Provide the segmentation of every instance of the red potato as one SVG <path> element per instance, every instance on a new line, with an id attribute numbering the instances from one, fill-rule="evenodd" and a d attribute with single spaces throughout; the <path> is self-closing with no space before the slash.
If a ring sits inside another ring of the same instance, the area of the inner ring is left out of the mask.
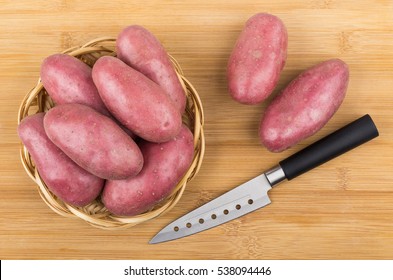
<path id="1" fill-rule="evenodd" d="M 130 67 L 120 60 L 114 57 L 106 56 L 99 58 L 93 67 L 92 76 L 101 97 L 107 107 L 114 116 L 126 127 L 134 133 L 144 139 L 151 142 L 164 142 L 169 140 L 176 136 L 181 129 L 182 121 L 182 117 L 179 111 L 162 88 L 144 75 Z"/>
<path id="2" fill-rule="evenodd" d="M 91 68 L 80 60 L 72 56 L 64 54 L 55 54 L 46 58 L 41 65 L 41 80 L 44 87 L 56 105 L 71 103 L 77 103 L 89 106 L 101 113 L 109 116 L 110 114 L 104 104 L 100 97 L 97 89 L 91 77 Z"/>
<path id="3" fill-rule="evenodd" d="M 227 70 L 228 89 L 231 96 L 234 100 L 243 104 L 257 104 L 263 101 L 271 95 L 279 80 L 281 71 L 284 67 L 287 56 L 287 51 L 288 37 L 286 28 L 282 21 L 276 16 L 265 13 L 258 13 L 250 18 L 246 23 L 235 44 L 228 61 Z"/>
<path id="4" fill-rule="evenodd" d="M 92 69 L 87 65 L 78 59 L 69 55 L 63 54 L 55 54 L 46 58 L 41 65 L 41 79 L 42 83 L 56 105 L 75 103 L 86 105 L 111 118 L 116 122 L 117 121 L 109 112 L 103 102 L 94 83 L 91 75 Z M 135 135 L 129 130 L 119 124 L 126 133 L 135 139 Z"/>
<path id="5" fill-rule="evenodd" d="M 113 214 L 123 216 L 133 216 L 145 212 L 164 199 L 170 194 L 187 171 L 192 162 L 194 153 L 193 136 L 189 129 L 183 124 L 181 131 L 176 137 L 169 141 L 164 143 L 153 143 L 144 141 L 139 145 L 144 156 L 145 162 L 143 169 L 136 177 L 124 180 L 108 180 L 105 185 L 102 195 L 102 200 L 107 209 Z"/>
<path id="6" fill-rule="evenodd" d="M 262 143 L 267 149 L 273 152 L 280 152 L 294 145 L 304 139 L 314 134 L 324 126 L 336 112 L 344 100 L 349 80 L 349 71 L 346 63 L 338 59 L 332 59 L 318 64 L 310 68 L 302 73 L 287 86 L 272 102 L 267 108 L 261 121 L 259 129 L 259 136 Z"/>
<path id="7" fill-rule="evenodd" d="M 95 199 L 101 192 L 104 185 L 104 180 L 91 174 L 79 166 L 73 161 L 54 144 L 51 141 L 46 135 L 43 124 L 44 113 L 40 113 L 26 117 L 23 119 L 18 127 L 18 133 L 21 140 L 29 152 L 41 177 L 50 191 L 63 201 L 71 205 L 82 207 L 87 205 Z"/>
<path id="8" fill-rule="evenodd" d="M 44 128 L 49 138 L 66 154 L 79 165 L 93 174 L 101 178 L 108 179 L 124 179 L 138 174 L 142 168 L 143 164 L 143 157 L 136 143 L 110 118 L 99 113 L 93 109 L 87 106 L 79 104 L 63 104 L 50 109 L 46 114 L 44 121 Z"/>
<path id="9" fill-rule="evenodd" d="M 122 30 L 117 39 L 116 43 L 117 57 L 130 66 L 139 71 L 156 83 L 162 87 L 174 102 L 181 113 L 184 112 L 186 104 L 186 97 L 185 92 L 167 53 L 160 41 L 150 32 L 143 27 L 136 25 L 132 25 Z"/>

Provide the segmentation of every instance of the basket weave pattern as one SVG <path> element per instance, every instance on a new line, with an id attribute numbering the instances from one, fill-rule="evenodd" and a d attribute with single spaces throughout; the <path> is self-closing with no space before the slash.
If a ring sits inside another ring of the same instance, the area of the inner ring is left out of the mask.
<path id="1" fill-rule="evenodd" d="M 171 55 L 170 58 L 187 95 L 187 103 L 185 112 L 183 115 L 183 121 L 190 129 L 193 133 L 194 137 L 194 159 L 189 169 L 170 195 L 166 199 L 149 211 L 136 216 L 128 217 L 117 216 L 110 213 L 104 206 L 99 197 L 94 201 L 85 207 L 78 207 L 72 206 L 64 202 L 51 193 L 41 178 L 25 146 L 22 145 L 20 152 L 21 161 L 27 173 L 37 184 L 39 193 L 44 202 L 55 212 L 63 216 L 82 219 L 94 227 L 111 230 L 130 228 L 131 227 L 154 218 L 165 213 L 174 207 L 181 197 L 185 189 L 187 184 L 198 172 L 201 166 L 204 154 L 205 144 L 203 129 L 204 118 L 202 104 L 197 92 L 190 82 L 184 77 L 183 72 L 180 66 Z M 116 39 L 108 37 L 93 40 L 81 46 L 73 47 L 62 52 L 75 57 L 92 67 L 98 58 L 104 55 L 116 56 L 115 49 Z M 18 124 L 26 116 L 40 112 L 45 112 L 54 106 L 54 104 L 39 79 L 37 84 L 34 88 L 30 90 L 21 103 L 18 114 Z"/>

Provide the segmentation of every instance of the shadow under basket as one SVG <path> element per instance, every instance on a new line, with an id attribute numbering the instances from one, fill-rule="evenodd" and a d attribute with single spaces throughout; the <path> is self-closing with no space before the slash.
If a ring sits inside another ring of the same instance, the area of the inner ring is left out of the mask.
<path id="1" fill-rule="evenodd" d="M 20 151 L 20 155 L 23 166 L 28 174 L 38 186 L 39 193 L 44 202 L 55 212 L 63 216 L 81 219 L 91 225 L 102 229 L 113 230 L 130 228 L 140 223 L 150 220 L 171 210 L 177 203 L 180 199 L 185 189 L 188 182 L 193 179 L 200 169 L 204 155 L 205 143 L 203 130 L 204 118 L 202 104 L 197 92 L 190 82 L 184 77 L 183 72 L 180 66 L 171 55 L 170 58 L 173 64 L 187 96 L 187 103 L 185 112 L 183 115 L 183 123 L 187 125 L 193 133 L 194 139 L 194 157 L 191 165 L 183 177 L 168 197 L 153 208 L 146 212 L 136 216 L 126 217 L 118 216 L 114 215 L 107 210 L 101 201 L 99 196 L 95 201 L 84 207 L 78 207 L 72 206 L 64 202 L 51 193 L 41 178 L 29 153 L 23 143 Z M 81 46 L 74 47 L 61 52 L 75 57 L 92 67 L 96 60 L 100 57 L 105 55 L 116 56 L 115 49 L 116 39 L 108 37 L 95 39 Z M 54 104 L 39 79 L 37 84 L 25 97 L 20 106 L 18 114 L 18 123 L 27 116 L 40 112 L 45 112 L 54 106 Z"/>

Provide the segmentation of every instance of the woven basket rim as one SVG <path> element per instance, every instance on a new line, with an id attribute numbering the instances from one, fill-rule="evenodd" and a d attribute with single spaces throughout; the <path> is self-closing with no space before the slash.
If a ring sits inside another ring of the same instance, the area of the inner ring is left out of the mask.
<path id="1" fill-rule="evenodd" d="M 205 139 L 203 130 L 204 122 L 204 116 L 202 102 L 195 88 L 185 76 L 179 64 L 174 57 L 168 54 L 187 96 L 187 103 L 186 110 L 183 116 L 183 122 L 192 130 L 194 137 L 194 157 L 191 165 L 183 177 L 168 197 L 162 202 L 147 212 L 134 216 L 128 217 L 118 216 L 111 213 L 105 208 L 99 198 L 88 205 L 84 207 L 75 207 L 64 202 L 55 196 L 48 188 L 43 181 L 26 147 L 21 142 L 20 157 L 23 166 L 26 172 L 33 181 L 37 184 L 38 192 L 42 199 L 54 212 L 65 217 L 78 218 L 97 228 L 112 230 L 125 229 L 150 220 L 170 211 L 177 203 L 180 199 L 187 185 L 199 171 L 203 160 L 205 149 Z M 116 38 L 110 37 L 98 37 L 82 45 L 72 47 L 61 52 L 75 57 L 90 65 L 101 56 L 106 55 L 116 56 L 115 47 Z M 39 76 L 37 83 L 26 95 L 21 102 L 18 113 L 18 125 L 26 116 L 40 112 L 44 112 L 54 106 L 53 102 L 46 93 Z M 37 109 L 31 112 L 33 108 Z"/>

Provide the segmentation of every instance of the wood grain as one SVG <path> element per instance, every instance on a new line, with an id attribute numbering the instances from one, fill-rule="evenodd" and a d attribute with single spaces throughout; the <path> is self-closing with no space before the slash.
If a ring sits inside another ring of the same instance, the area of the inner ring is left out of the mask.
<path id="1" fill-rule="evenodd" d="M 0 2 L 0 107 L 0 259 L 7 259 L 393 259 L 393 104 L 391 90 L 393 86 L 393 2 L 380 0 L 240 1 L 93 1 L 60 0 L 50 1 L 1 1 Z M 129 24 L 140 24 L 152 31 L 181 65 L 186 76 L 197 89 L 204 105 L 205 114 L 206 154 L 200 173 L 188 186 L 181 200 L 171 212 L 152 221 L 124 231 L 107 231 L 96 229 L 78 220 L 64 218 L 51 211 L 40 198 L 34 184 L 24 171 L 19 159 L 19 140 L 16 133 L 18 107 L 23 97 L 37 82 L 41 62 L 46 56 L 102 36 L 116 36 L 121 29 Z M 351 77 L 346 99 L 337 113 L 325 127 L 315 135 L 281 154 L 271 154 L 258 143 L 257 130 L 260 117 L 269 101 L 257 106 L 240 105 L 230 99 L 226 90 L 225 67 L 230 51 L 245 21 L 253 14 L 261 11 L 270 12 L 280 17 L 287 26 L 289 35 L 288 59 L 275 94 L 304 69 L 323 60 L 335 57 L 341 58 L 349 64 Z M 211 230 L 173 242 L 155 245 L 146 244 L 161 228 L 174 219 L 271 167 L 280 160 L 366 113 L 372 116 L 380 131 L 380 137 L 367 144 L 292 181 L 281 184 L 271 192 L 272 204 L 263 209 Z"/>

